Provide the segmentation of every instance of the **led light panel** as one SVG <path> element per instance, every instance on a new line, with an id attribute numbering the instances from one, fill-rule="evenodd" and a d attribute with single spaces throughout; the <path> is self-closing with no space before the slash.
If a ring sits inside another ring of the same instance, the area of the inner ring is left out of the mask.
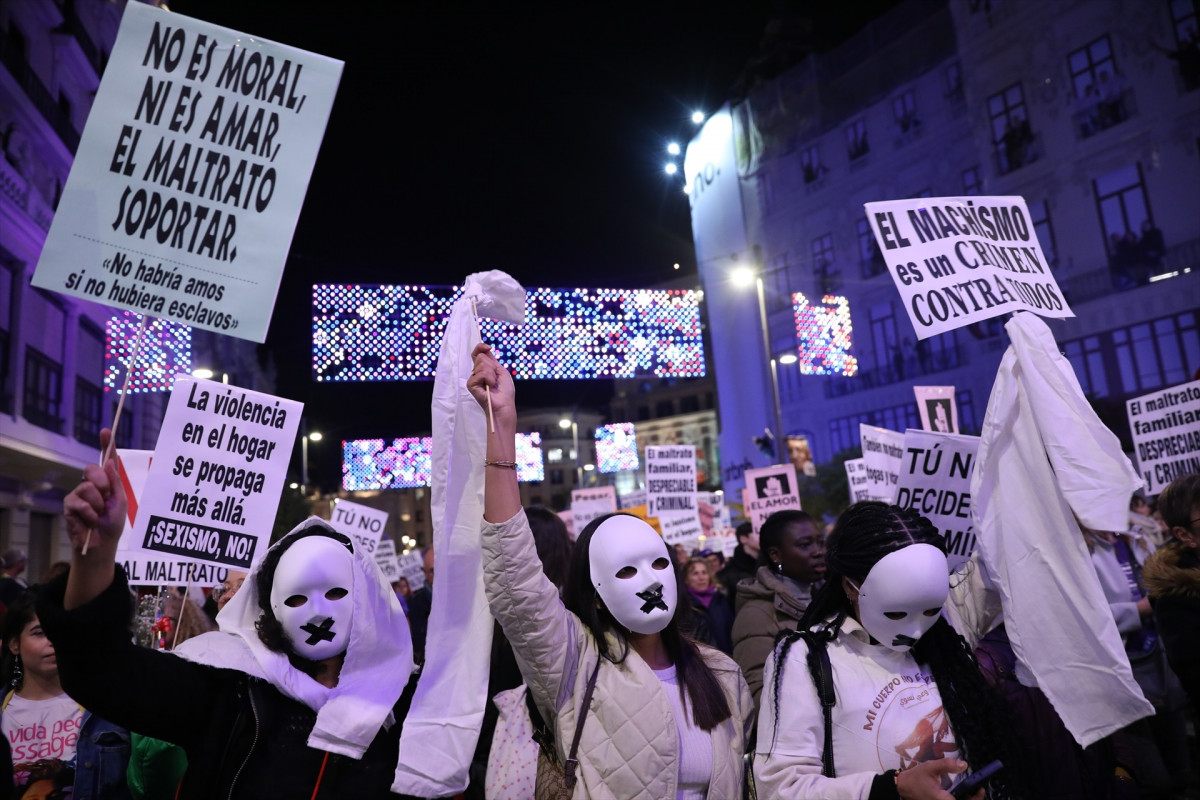
<path id="1" fill-rule="evenodd" d="M 848 301 L 845 297 L 828 295 L 823 297 L 820 305 L 811 305 L 802 293 L 797 292 L 793 296 L 797 335 L 799 342 L 799 366 L 802 374 L 809 374 L 854 376 L 857 372 L 857 360 L 850 352 L 852 341 L 852 326 Z"/>
<path id="2" fill-rule="evenodd" d="M 537 432 L 525 434 L 520 433 L 516 434 L 516 451 L 517 475 L 518 481 L 526 482 L 544 481 L 544 470 L 543 451 L 541 445 L 541 434 Z"/>
<path id="3" fill-rule="evenodd" d="M 521 379 L 573 379 L 654 377 L 699 377 L 705 374 L 699 303 L 703 293 L 691 290 L 541 289 L 527 290 L 524 326 L 518 327 L 481 319 L 483 339 L 492 345 L 498 358 Z M 432 379 L 444 330 L 459 287 L 315 284 L 313 294 L 313 380 L 320 382 L 408 381 Z"/>
<path id="4" fill-rule="evenodd" d="M 425 487 L 431 483 L 433 437 L 414 438 L 343 440 L 343 490 L 354 491 Z M 544 471 L 540 433 L 516 434 L 516 454 L 518 481 L 544 481 Z"/>
<path id="5" fill-rule="evenodd" d="M 145 331 L 129 383 L 129 393 L 141 393 L 171 391 L 176 374 L 190 374 L 192 367 L 191 327 L 158 318 L 152 318 Z M 121 390 L 142 316 L 125 310 L 109 318 L 106 325 L 105 367 L 104 378 L 105 390 Z"/>
<path id="6" fill-rule="evenodd" d="M 619 423 L 598 427 L 595 431 L 595 448 L 599 472 L 608 473 L 626 470 L 637 470 L 639 466 L 637 443 L 634 423 Z"/>

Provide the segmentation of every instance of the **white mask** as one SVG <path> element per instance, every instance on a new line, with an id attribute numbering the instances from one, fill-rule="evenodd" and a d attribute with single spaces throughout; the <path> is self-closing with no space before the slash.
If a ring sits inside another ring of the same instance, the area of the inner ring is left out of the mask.
<path id="1" fill-rule="evenodd" d="M 270 594 L 271 609 L 281 624 L 297 655 L 316 661 L 339 655 L 347 650 L 353 613 L 354 557 L 344 545 L 326 536 L 312 535 L 298 540 L 284 553 L 277 565 Z"/>
<path id="2" fill-rule="evenodd" d="M 927 544 L 913 544 L 887 555 L 874 565 L 859 588 L 858 609 L 862 626 L 873 638 L 888 648 L 899 651 L 908 651 L 935 623 L 947 598 L 949 590 L 949 573 L 947 558 L 937 547 Z"/>
<path id="3" fill-rule="evenodd" d="M 598 526 L 592 537 L 589 551 L 591 579 L 606 607 L 618 623 L 633 633 L 644 634 L 657 633 L 664 629 L 673 617 L 678 599 L 676 576 L 664 541 L 649 524 L 632 516 L 617 515 L 607 519 Z"/>

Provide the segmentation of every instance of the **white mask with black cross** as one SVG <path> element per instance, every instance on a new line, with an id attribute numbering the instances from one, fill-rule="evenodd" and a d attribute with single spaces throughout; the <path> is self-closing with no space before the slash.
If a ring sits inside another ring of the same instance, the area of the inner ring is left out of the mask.
<path id="1" fill-rule="evenodd" d="M 270 594 L 271 609 L 281 624 L 297 655 L 315 662 L 345 653 L 348 645 L 353 615 L 354 558 L 346 546 L 327 536 L 314 535 L 300 538 L 283 554 L 276 568 Z"/>
<path id="2" fill-rule="evenodd" d="M 619 514 L 607 519 L 599 525 L 593 534 L 589 547 L 590 577 L 602 601 L 618 623 L 633 633 L 644 634 L 657 633 L 664 629 L 673 617 L 678 600 L 676 576 L 664 541 L 652 527 L 636 517 Z"/>

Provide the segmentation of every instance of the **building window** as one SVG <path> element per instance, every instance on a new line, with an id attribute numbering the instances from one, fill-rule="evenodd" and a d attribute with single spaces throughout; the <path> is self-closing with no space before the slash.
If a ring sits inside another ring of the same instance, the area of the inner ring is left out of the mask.
<path id="1" fill-rule="evenodd" d="M 13 307 L 14 287 L 15 287 L 14 270 L 8 266 L 6 254 L 0 251 L 0 413 L 12 413 L 12 397 L 10 393 L 10 376 L 12 359 L 11 350 L 11 311 Z M 9 24 L 15 28 L 15 24 Z"/>
<path id="2" fill-rule="evenodd" d="M 977 423 L 972 394 L 968 389 L 956 392 L 959 422 L 959 432 L 973 435 L 978 433 L 980 429 Z"/>
<path id="3" fill-rule="evenodd" d="M 564 471 L 561 469 L 552 469 L 550 472 L 550 483 L 553 485 L 562 485 L 564 481 Z"/>
<path id="4" fill-rule="evenodd" d="M 1029 201 L 1028 206 L 1031 219 L 1040 245 L 1049 265 L 1053 267 L 1058 265 L 1054 235 L 1049 213 L 1047 202 L 1043 201 Z"/>
<path id="5" fill-rule="evenodd" d="M 637 412 L 637 421 L 643 421 L 651 419 L 651 416 L 649 406 L 643 405 L 638 407 Z"/>
<path id="6" fill-rule="evenodd" d="M 963 191 L 964 195 L 971 196 L 979 195 L 981 193 L 982 185 L 980 170 L 979 166 L 975 165 L 963 171 L 962 176 Z"/>
<path id="7" fill-rule="evenodd" d="M 910 89 L 893 99 L 892 103 L 894 120 L 902 133 L 906 133 L 920 125 L 920 120 L 917 116 L 914 91 Z"/>
<path id="8" fill-rule="evenodd" d="M 74 436 L 76 440 L 91 445 L 98 443 L 102 420 L 101 419 L 103 393 L 100 387 L 81 377 L 77 377 L 75 389 L 74 414 Z"/>
<path id="9" fill-rule="evenodd" d="M 826 234 L 813 240 L 811 245 L 813 270 L 821 294 L 831 294 L 840 288 L 842 283 L 840 271 L 835 264 L 833 243 L 831 234 Z"/>
<path id="10" fill-rule="evenodd" d="M 774 258 L 764 277 L 764 283 L 765 303 L 769 311 L 774 312 L 790 308 L 791 304 L 791 296 L 788 272 L 787 257 L 785 253 Z"/>
<path id="11" fill-rule="evenodd" d="M 1197 6 L 1195 0 L 1171 0 L 1170 7 L 1176 40 L 1179 45 L 1183 46 L 1198 35 L 1197 14 Z"/>
<path id="12" fill-rule="evenodd" d="M 1097 177 L 1093 182 L 1104 237 L 1116 288 L 1127 288 L 1141 282 L 1139 277 L 1143 270 L 1138 236 L 1144 225 L 1151 220 L 1140 163 L 1135 163 Z"/>
<path id="13" fill-rule="evenodd" d="M 998 174 L 1006 174 L 1036 160 L 1035 139 L 1030 124 L 1021 85 L 1015 84 L 987 99 L 987 106 L 996 154 Z"/>
<path id="14" fill-rule="evenodd" d="M 893 356 L 900 355 L 899 361 L 902 365 L 903 354 L 899 346 L 894 309 L 890 302 L 875 305 L 870 310 L 871 340 L 875 358 L 876 369 L 883 375 L 889 374 L 897 366 Z M 893 382 L 896 378 L 886 382 Z"/>
<path id="15" fill-rule="evenodd" d="M 1193 0 L 1170 0 L 1170 7 L 1177 46 L 1174 51 L 1168 51 L 1168 57 L 1175 61 L 1183 81 L 1183 90 L 1189 92 L 1200 87 L 1200 58 L 1196 55 L 1200 47 L 1200 31 L 1197 24 L 1197 3 Z"/>
<path id="16" fill-rule="evenodd" d="M 135 437 L 134 432 L 136 428 L 133 410 L 128 399 L 122 408 L 121 416 L 116 433 L 116 447 L 129 449 L 135 447 Z M 114 401 L 112 408 L 112 419 L 115 419 L 118 401 Z"/>
<path id="17" fill-rule="evenodd" d="M 62 368 L 60 364 L 32 347 L 26 347 L 23 402 L 23 415 L 29 422 L 57 433 L 62 433 L 61 403 L 62 395 Z"/>
<path id="18" fill-rule="evenodd" d="M 956 105 L 962 103 L 965 99 L 963 86 L 961 65 L 957 60 L 949 64 L 945 67 L 943 72 L 944 78 L 945 96 L 952 104 Z"/>
<path id="19" fill-rule="evenodd" d="M 553 463 L 561 462 L 563 457 L 563 452 L 562 448 L 550 448 L 547 452 L 547 461 Z"/>
<path id="20" fill-rule="evenodd" d="M 1125 120 L 1129 110 L 1122 80 L 1116 70 L 1109 37 L 1104 36 L 1068 55 L 1068 65 L 1071 73 L 1076 106 L 1072 119 L 1078 136 L 1086 138 Z"/>
<path id="21" fill-rule="evenodd" d="M 1065 355 L 1071 364 L 1085 395 L 1090 397 L 1101 398 L 1109 396 L 1102 348 L 1098 335 L 1068 342 L 1063 345 Z"/>
<path id="22" fill-rule="evenodd" d="M 680 409 L 681 413 L 694 413 L 700 411 L 700 400 L 698 396 L 692 395 L 681 397 L 680 404 Z"/>
<path id="23" fill-rule="evenodd" d="M 818 145 L 813 145 L 801 151 L 801 167 L 805 184 L 810 184 L 815 182 L 826 172 L 820 161 Z"/>
<path id="24" fill-rule="evenodd" d="M 866 217 L 861 217 L 856 222 L 856 235 L 858 246 L 858 252 L 862 276 L 868 278 L 882 273 L 886 271 L 884 258 L 878 246 L 868 221 Z"/>
<path id="25" fill-rule="evenodd" d="M 845 127 L 848 157 L 853 162 L 869 153 L 869 143 L 864 120 L 860 119 Z"/>
<path id="26" fill-rule="evenodd" d="M 1190 312 L 1112 331 L 1112 339 L 1121 385 L 1126 395 L 1153 390 L 1183 382 L 1200 366 L 1200 348 L 1195 314 Z"/>
<path id="27" fill-rule="evenodd" d="M 669 417 L 674 415 L 673 401 L 667 400 L 656 402 L 655 409 L 655 413 L 658 418 Z"/>

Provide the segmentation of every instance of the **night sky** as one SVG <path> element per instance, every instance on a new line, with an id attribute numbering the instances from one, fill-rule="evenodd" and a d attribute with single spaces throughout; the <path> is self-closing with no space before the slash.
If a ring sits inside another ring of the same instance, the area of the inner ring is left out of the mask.
<path id="1" fill-rule="evenodd" d="M 764 31 L 784 29 L 790 49 L 830 46 L 893 2 L 742 2 L 717 5 L 684 2 L 511 4 L 421 4 L 389 2 L 301 4 L 259 0 L 181 0 L 169 4 L 173 11 L 346 61 L 343 76 L 288 259 L 267 343 L 278 370 L 277 393 L 304 401 L 310 428 L 324 431 L 329 439 L 310 448 L 310 479 L 331 490 L 340 482 L 340 439 L 416 435 L 428 430 L 431 383 L 330 385 L 311 382 L 311 284 L 321 282 L 456 284 L 472 271 L 502 269 L 527 286 L 643 287 L 696 271 L 683 178 L 664 174 L 668 141 L 685 146 L 695 129 L 688 118 L 695 109 L 711 111 L 762 71 Z M 611 394 L 611 383 L 538 381 L 518 387 L 523 408 L 566 403 L 602 407 Z"/>

